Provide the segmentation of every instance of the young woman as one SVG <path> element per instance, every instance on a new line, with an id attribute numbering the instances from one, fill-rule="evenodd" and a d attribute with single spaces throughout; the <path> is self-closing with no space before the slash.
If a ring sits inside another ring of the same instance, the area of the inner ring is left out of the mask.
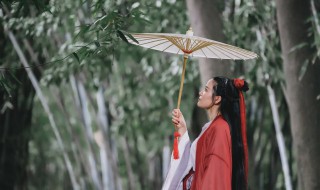
<path id="1" fill-rule="evenodd" d="M 248 160 L 247 151 L 245 113 L 245 108 L 244 99 L 242 93 L 248 90 L 248 84 L 244 80 L 238 79 L 230 79 L 222 77 L 215 77 L 207 82 L 205 89 L 199 92 L 198 107 L 208 110 L 210 121 L 204 125 L 200 134 L 192 144 L 188 135 L 186 123 L 182 113 L 177 109 L 172 110 L 172 121 L 180 137 L 178 147 L 180 152 L 179 159 L 175 159 L 171 158 L 170 168 L 163 186 L 162 190 L 185 190 L 189 189 L 194 190 L 243 190 L 247 189 Z"/>

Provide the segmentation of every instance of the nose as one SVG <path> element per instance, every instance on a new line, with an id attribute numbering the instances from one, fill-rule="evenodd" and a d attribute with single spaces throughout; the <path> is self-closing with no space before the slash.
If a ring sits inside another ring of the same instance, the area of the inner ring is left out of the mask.
<path id="1" fill-rule="evenodd" d="M 203 95 L 202 94 L 202 91 L 199 91 L 199 96 Z"/>

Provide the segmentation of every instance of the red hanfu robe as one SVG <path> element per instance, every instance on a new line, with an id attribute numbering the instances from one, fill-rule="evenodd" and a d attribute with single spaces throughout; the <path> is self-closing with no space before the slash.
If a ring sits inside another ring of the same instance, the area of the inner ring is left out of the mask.
<path id="1" fill-rule="evenodd" d="M 203 134 L 199 139 L 197 143 L 196 154 L 196 164 L 194 176 L 192 182 L 191 190 L 231 190 L 232 186 L 232 146 L 230 130 L 228 123 L 224 120 L 222 116 L 218 116 L 210 125 L 209 127 Z"/>

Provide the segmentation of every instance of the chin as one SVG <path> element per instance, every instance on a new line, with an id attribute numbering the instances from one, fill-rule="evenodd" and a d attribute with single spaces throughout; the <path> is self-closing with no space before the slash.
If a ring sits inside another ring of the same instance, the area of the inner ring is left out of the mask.
<path id="1" fill-rule="evenodd" d="M 203 108 L 203 105 L 202 107 L 199 101 L 198 100 L 197 105 L 199 108 Z"/>

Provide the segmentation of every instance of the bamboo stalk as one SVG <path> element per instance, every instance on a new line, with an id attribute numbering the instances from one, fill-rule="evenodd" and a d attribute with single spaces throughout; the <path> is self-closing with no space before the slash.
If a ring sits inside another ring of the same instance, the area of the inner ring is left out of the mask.
<path id="1" fill-rule="evenodd" d="M 122 189 L 118 170 L 117 164 L 114 157 L 113 158 L 109 140 L 108 140 L 111 135 L 109 135 L 108 122 L 107 114 L 107 110 L 105 106 L 105 102 L 103 94 L 103 88 L 100 86 L 96 96 L 98 107 L 98 112 L 97 117 L 98 115 L 99 126 L 102 132 L 102 141 L 103 147 L 101 147 L 106 154 L 104 159 L 107 159 L 108 163 L 106 163 L 105 170 L 109 171 L 103 175 L 108 175 L 108 178 L 114 180 L 109 180 L 110 185 L 108 186 L 111 190 L 116 189 Z M 106 168 L 110 168 L 111 165 L 111 170 Z"/>
<path id="2" fill-rule="evenodd" d="M 314 0 L 311 0 L 311 8 L 313 16 L 315 20 L 316 29 L 318 34 L 319 36 L 320 34 L 320 26 L 318 17 L 316 8 L 315 7 Z"/>
<path id="3" fill-rule="evenodd" d="M 129 150 L 128 143 L 125 137 L 121 137 L 120 139 L 122 148 L 124 153 L 125 163 L 127 171 L 128 177 L 128 182 L 129 180 L 128 186 L 128 190 L 134 190 L 136 188 L 135 181 L 134 173 L 133 173 L 131 161 L 130 156 Z"/>
<path id="4" fill-rule="evenodd" d="M 54 133 L 57 140 L 59 146 L 62 152 L 63 156 L 71 181 L 73 189 L 77 189 L 76 190 L 80 189 L 76 179 L 70 159 L 67 153 L 63 144 L 63 142 L 58 129 L 57 128 L 53 115 L 48 105 L 48 103 L 44 95 L 43 94 L 39 84 L 31 68 L 27 68 L 29 67 L 29 65 L 17 41 L 15 36 L 14 35 L 10 30 L 6 30 L 15 50 L 16 51 L 18 55 L 20 60 L 25 68 L 26 71 L 30 80 L 43 107 L 49 119 L 50 125 Z"/>
<path id="5" fill-rule="evenodd" d="M 97 113 L 98 119 L 98 123 L 100 127 L 101 131 L 101 141 L 103 142 L 98 143 L 98 144 L 100 148 L 100 157 L 101 163 L 102 177 L 103 187 L 104 189 L 108 187 L 112 190 L 114 189 L 114 185 L 110 179 L 112 179 L 110 165 L 111 160 L 109 159 L 108 158 L 107 147 L 105 147 L 110 145 L 106 144 L 107 140 L 105 138 L 105 134 L 107 134 L 108 130 L 108 121 L 106 117 L 106 110 L 104 105 L 102 89 L 101 86 L 96 94 L 97 103 L 98 107 L 98 115 Z M 96 138 L 96 133 L 95 136 Z"/>
<path id="6" fill-rule="evenodd" d="M 276 134 L 276 136 L 279 148 L 280 157 L 282 165 L 283 172 L 284 174 L 285 184 L 286 190 L 292 190 L 291 178 L 290 175 L 288 162 L 287 158 L 285 145 L 284 140 L 284 138 L 281 130 L 280 123 L 279 115 L 276 102 L 274 91 L 271 87 L 269 83 L 267 86 L 267 88 L 272 112 L 274 123 Z"/>
<path id="7" fill-rule="evenodd" d="M 77 102 L 79 110 L 80 110 L 82 122 L 85 129 L 85 141 L 88 147 L 88 154 L 87 156 L 90 168 L 90 174 L 94 184 L 97 189 L 102 189 L 102 184 L 100 178 L 98 174 L 96 160 L 95 155 L 93 151 L 93 145 L 94 139 L 93 132 L 91 126 L 91 119 L 90 114 L 88 108 L 87 100 L 85 90 L 83 84 L 79 81 L 72 75 L 71 74 L 70 79 L 70 80 L 74 94 L 78 101 Z"/>
<path id="8" fill-rule="evenodd" d="M 84 152 L 78 149 L 83 147 L 82 146 L 79 140 L 79 137 L 73 129 L 74 126 L 71 123 L 69 119 L 71 117 L 67 110 L 65 105 L 64 100 L 62 97 L 62 95 L 60 89 L 57 95 L 54 95 L 54 99 L 56 103 L 61 110 L 67 126 L 66 127 L 70 137 L 72 137 L 70 139 L 72 140 L 71 144 L 72 151 L 74 155 L 74 158 L 79 168 L 83 167 L 86 171 L 85 172 L 89 173 L 89 169 L 87 166 L 83 153 Z M 80 174 L 79 178 L 80 178 L 81 189 L 84 189 L 84 185 L 83 185 L 85 180 L 83 179 L 84 177 Z M 72 143 L 75 143 L 75 145 L 73 144 Z"/>
<path id="9" fill-rule="evenodd" d="M 66 127 L 68 133 L 72 140 L 72 142 L 74 142 L 76 143 L 76 147 L 75 145 L 71 143 L 71 148 L 75 162 L 80 169 L 81 167 L 81 162 L 85 168 L 87 168 L 85 162 L 83 158 L 83 155 L 80 155 L 80 161 L 79 158 L 78 151 L 76 149 L 77 147 L 81 147 L 80 143 L 77 137 L 75 137 L 75 134 L 73 130 L 72 131 L 72 126 L 68 118 L 70 118 L 69 114 L 66 109 L 60 92 L 59 93 L 59 94 L 55 96 L 54 94 L 54 98 L 53 98 L 58 106 L 61 110 L 68 126 L 67 129 Z M 40 65 L 40 63 L 38 59 L 38 55 L 36 54 L 29 41 L 25 39 L 23 39 L 23 43 L 32 59 L 37 65 Z M 80 179 L 79 179 L 84 185 L 84 181 L 83 177 L 79 176 Z M 82 190 L 83 186 L 80 185 Z M 39 67 L 37 68 L 41 69 L 43 68 Z M 52 89 L 49 90 L 52 92 L 53 95 Z M 58 43 L 61 44 L 60 40 Z M 80 154 L 81 154 L 81 150 L 79 153 Z M 48 56 L 45 58 L 49 58 Z"/>

